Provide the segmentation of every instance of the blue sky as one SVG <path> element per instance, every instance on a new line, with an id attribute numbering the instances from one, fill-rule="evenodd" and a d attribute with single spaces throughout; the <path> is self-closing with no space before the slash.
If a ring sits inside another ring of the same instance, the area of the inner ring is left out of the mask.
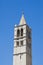
<path id="1" fill-rule="evenodd" d="M 13 65 L 13 46 L 14 42 L 13 44 L 14 32 L 14 25 L 17 24 L 18 26 L 21 16 L 22 16 L 22 12 L 24 12 L 24 15 L 27 23 L 32 29 L 32 65 L 43 65 L 43 0 L 0 0 L 0 65 Z"/>

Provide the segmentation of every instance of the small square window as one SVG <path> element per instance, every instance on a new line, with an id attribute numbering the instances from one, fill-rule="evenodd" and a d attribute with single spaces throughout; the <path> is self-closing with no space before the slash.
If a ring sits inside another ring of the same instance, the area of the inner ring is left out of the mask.
<path id="1" fill-rule="evenodd" d="M 17 46 L 19 46 L 19 42 L 17 42 Z"/>
<path id="2" fill-rule="evenodd" d="M 23 46 L 23 41 L 21 41 L 21 45 Z"/>

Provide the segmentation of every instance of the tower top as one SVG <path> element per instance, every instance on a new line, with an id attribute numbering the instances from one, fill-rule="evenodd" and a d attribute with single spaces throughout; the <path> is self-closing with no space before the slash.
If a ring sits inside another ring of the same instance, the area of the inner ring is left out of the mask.
<path id="1" fill-rule="evenodd" d="M 24 15 L 23 13 L 19 24 L 19 25 L 23 25 L 26 24 L 25 17 L 24 19 Z"/>

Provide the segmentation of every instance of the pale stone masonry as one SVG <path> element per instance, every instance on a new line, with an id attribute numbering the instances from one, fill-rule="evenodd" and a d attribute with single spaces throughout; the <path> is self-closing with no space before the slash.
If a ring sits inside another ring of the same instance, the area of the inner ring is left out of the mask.
<path id="1" fill-rule="evenodd" d="M 14 31 L 14 42 L 13 55 L 13 65 L 32 65 L 32 46 L 31 42 L 32 38 L 31 37 L 31 29 L 26 23 L 25 18 L 24 20 L 24 15 L 22 15 L 19 25 L 15 26 Z"/>

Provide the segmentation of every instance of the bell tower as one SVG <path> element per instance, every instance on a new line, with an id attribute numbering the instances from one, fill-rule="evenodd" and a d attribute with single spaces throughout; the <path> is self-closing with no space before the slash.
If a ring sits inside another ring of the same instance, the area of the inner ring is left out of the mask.
<path id="1" fill-rule="evenodd" d="M 13 65 L 32 65 L 32 49 L 31 46 L 32 48 L 31 41 L 31 28 L 27 25 L 25 20 L 24 15 L 22 15 L 19 25 L 15 26 L 14 31 L 14 42 L 13 55 Z"/>

